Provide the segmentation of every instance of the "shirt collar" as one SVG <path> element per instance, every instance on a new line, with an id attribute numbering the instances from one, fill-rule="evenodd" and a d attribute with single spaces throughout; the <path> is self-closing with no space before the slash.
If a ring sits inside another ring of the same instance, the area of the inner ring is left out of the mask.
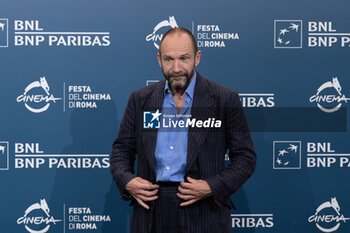
<path id="1" fill-rule="evenodd" d="M 193 99 L 194 91 L 196 80 L 197 73 L 195 72 L 191 81 L 188 87 L 186 88 L 185 93 L 187 93 L 188 96 L 192 99 Z M 170 89 L 168 85 L 168 80 L 166 80 L 165 85 L 164 91 L 166 93 L 164 94 L 171 93 Z"/>

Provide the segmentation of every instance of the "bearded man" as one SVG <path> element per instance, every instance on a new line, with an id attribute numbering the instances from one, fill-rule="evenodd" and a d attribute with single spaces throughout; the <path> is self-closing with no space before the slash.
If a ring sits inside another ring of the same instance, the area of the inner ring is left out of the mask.
<path id="1" fill-rule="evenodd" d="M 110 170 L 123 199 L 130 200 L 133 210 L 130 229 L 132 233 L 226 233 L 231 232 L 231 212 L 234 206 L 230 198 L 231 194 L 238 190 L 254 171 L 256 163 L 256 155 L 238 93 L 201 76 L 195 69 L 200 62 L 201 54 L 197 47 L 195 39 L 191 32 L 184 28 L 175 28 L 170 30 L 162 37 L 157 57 L 165 79 L 159 82 L 136 91 L 131 94 L 120 127 L 118 136 L 113 145 Z M 144 123 L 146 114 L 152 114 L 152 118 L 148 125 Z M 229 166 L 225 167 L 225 156 L 227 149 L 230 160 Z M 166 127 L 165 118 L 170 116 L 169 122 L 179 122 Z M 137 155 L 137 174 L 134 173 L 134 167 L 135 155 Z"/>

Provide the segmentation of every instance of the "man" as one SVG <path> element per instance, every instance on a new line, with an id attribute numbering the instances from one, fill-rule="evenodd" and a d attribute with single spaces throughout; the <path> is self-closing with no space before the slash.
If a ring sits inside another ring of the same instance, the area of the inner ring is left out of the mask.
<path id="1" fill-rule="evenodd" d="M 201 52 L 197 48 L 195 40 L 191 32 L 183 28 L 175 28 L 170 30 L 163 36 L 157 57 L 165 79 L 157 83 L 134 92 L 131 95 L 122 120 L 118 136 L 113 145 L 113 150 L 111 158 L 111 173 L 124 200 L 132 200 L 131 205 L 134 205 L 131 226 L 131 233 L 170 233 L 174 232 L 189 233 L 202 233 L 207 232 L 224 233 L 231 232 L 230 214 L 234 207 L 229 196 L 238 189 L 251 175 L 255 168 L 256 156 L 239 97 L 237 93 L 212 81 L 205 79 L 196 72 L 195 68 L 200 62 Z M 215 126 L 205 127 L 199 123 L 187 125 L 184 129 L 174 128 L 144 129 L 143 120 L 144 112 L 153 111 L 153 120 L 158 120 L 161 111 L 164 117 L 179 114 L 182 120 L 208 121 L 213 120 L 220 123 Z M 225 168 L 225 153 L 229 149 L 230 164 Z M 137 165 L 137 175 L 134 174 L 134 166 L 135 154 L 138 154 Z"/>

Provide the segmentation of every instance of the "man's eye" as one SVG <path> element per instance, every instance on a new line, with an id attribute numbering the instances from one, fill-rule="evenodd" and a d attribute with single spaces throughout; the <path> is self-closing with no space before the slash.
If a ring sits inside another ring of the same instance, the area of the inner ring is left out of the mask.
<path id="1" fill-rule="evenodd" d="M 164 58 L 165 61 L 170 61 L 170 58 Z"/>
<path id="2" fill-rule="evenodd" d="M 182 57 L 181 60 L 185 60 L 184 61 L 189 59 L 187 58 L 189 57 Z"/>

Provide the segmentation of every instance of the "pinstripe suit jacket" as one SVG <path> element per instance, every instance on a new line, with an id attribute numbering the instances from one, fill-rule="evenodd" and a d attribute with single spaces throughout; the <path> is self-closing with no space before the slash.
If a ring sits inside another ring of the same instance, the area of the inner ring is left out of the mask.
<path id="1" fill-rule="evenodd" d="M 230 89 L 202 77 L 198 73 L 191 113 L 193 118 L 205 120 L 209 118 L 213 118 L 222 120 L 222 126 L 218 129 L 199 129 L 189 128 L 188 143 L 187 164 L 185 177 L 189 176 L 196 179 L 202 179 L 207 181 L 213 193 L 212 197 L 197 202 L 187 207 L 191 228 L 190 233 L 217 232 L 231 232 L 230 219 L 231 212 L 234 207 L 231 201 L 230 197 L 253 173 L 256 163 L 256 155 L 238 94 Z M 164 91 L 165 79 L 159 82 L 136 91 L 131 94 L 122 120 L 117 138 L 114 143 L 110 163 L 111 174 L 124 200 L 132 200 L 131 204 L 134 208 L 131 223 L 131 232 L 140 233 L 150 232 L 152 225 L 152 210 L 153 202 L 149 203 L 150 210 L 143 209 L 125 190 L 126 184 L 132 179 L 137 176 L 141 177 L 155 183 L 156 179 L 155 168 L 155 158 L 154 154 L 156 143 L 157 129 L 143 129 L 143 111 L 161 109 L 164 97 Z M 229 164 L 225 169 L 225 154 L 228 148 L 230 160 Z M 137 175 L 134 172 L 134 162 L 137 153 Z"/>

